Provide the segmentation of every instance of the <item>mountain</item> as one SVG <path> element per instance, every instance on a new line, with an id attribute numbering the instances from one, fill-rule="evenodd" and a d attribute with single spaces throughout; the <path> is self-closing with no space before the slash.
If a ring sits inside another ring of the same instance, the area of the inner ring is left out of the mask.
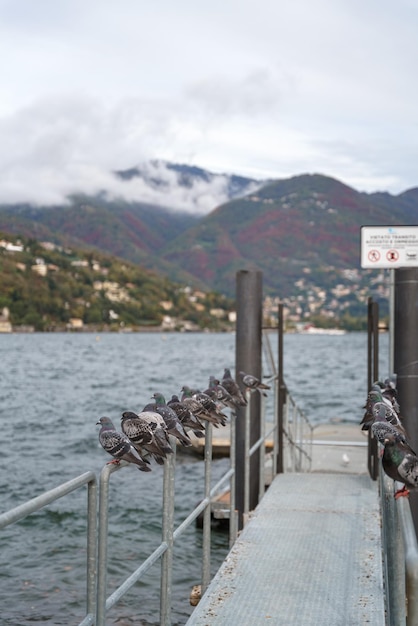
<path id="1" fill-rule="evenodd" d="M 95 198 L 72 197 L 68 205 L 55 207 L 0 206 L 0 229 L 6 232 L 31 236 L 61 244 L 101 250 L 158 272 L 171 280 L 189 284 L 196 288 L 214 290 L 233 298 L 235 293 L 236 270 L 254 268 L 262 271 L 264 290 L 267 295 L 285 298 L 295 315 L 313 315 L 319 313 L 330 318 L 344 314 L 357 316 L 364 314 L 367 295 L 375 294 L 384 300 L 380 283 L 384 280 L 384 272 L 360 269 L 360 226 L 365 225 L 413 225 L 418 214 L 418 188 L 406 191 L 396 196 L 386 193 L 361 193 L 337 180 L 320 174 L 306 174 L 286 179 L 264 182 L 230 176 L 228 185 L 223 178 L 222 189 L 229 188 L 230 199 L 203 216 L 150 203 L 108 199 L 105 193 Z M 160 164 L 150 169 L 133 168 L 116 174 L 128 182 L 138 176 L 149 185 L 162 189 L 176 181 L 180 187 L 171 187 L 173 198 L 188 189 L 198 190 L 200 182 L 210 186 L 216 176 L 203 170 L 186 166 L 165 164 L 160 179 L 158 175 Z M 170 194 L 163 195 L 168 203 Z"/>
<path id="2" fill-rule="evenodd" d="M 201 287 L 205 286 L 196 276 L 189 273 L 187 269 L 177 268 L 163 259 L 161 254 L 171 240 L 195 224 L 199 219 L 199 214 L 192 212 L 193 207 L 202 207 L 202 197 L 225 200 L 237 197 L 260 187 L 261 183 L 253 179 L 233 175 L 215 174 L 196 167 L 155 161 L 114 174 L 126 182 L 140 178 L 145 190 L 159 191 L 154 197 L 160 204 L 145 202 L 129 202 L 123 199 L 109 199 L 106 191 L 94 197 L 75 195 L 68 198 L 68 203 L 62 206 L 0 205 L 0 229 L 6 232 L 53 242 L 57 244 L 90 247 L 107 252 L 168 276 L 173 280 L 181 282 L 192 282 Z M 187 210 L 177 210 L 160 203 L 173 201 L 180 195 L 187 204 Z"/>
<path id="3" fill-rule="evenodd" d="M 195 166 L 171 163 L 159 160 L 154 160 L 145 164 L 126 170 L 114 172 L 121 179 L 127 181 L 137 178 L 142 179 L 150 188 L 168 191 L 173 187 L 173 174 L 177 187 L 191 189 L 199 186 L 202 192 L 208 193 L 212 187 L 223 190 L 223 201 L 246 195 L 254 191 L 266 182 L 242 176 L 214 173 Z"/>
<path id="4" fill-rule="evenodd" d="M 265 287 L 269 293 L 289 293 L 295 290 L 295 282 L 304 274 L 323 275 L 320 282 L 326 287 L 334 278 L 326 280 L 331 270 L 358 269 L 360 264 L 360 225 L 399 225 L 412 224 L 418 211 L 418 193 L 401 194 L 401 200 L 388 194 L 378 195 L 376 203 L 374 196 L 360 193 L 336 180 L 322 175 L 302 175 L 286 180 L 276 181 L 264 186 L 255 193 L 225 204 L 200 220 L 168 244 L 162 256 L 169 263 L 188 270 L 205 283 L 231 295 L 234 289 L 235 269 L 254 268 L 263 270 Z"/>

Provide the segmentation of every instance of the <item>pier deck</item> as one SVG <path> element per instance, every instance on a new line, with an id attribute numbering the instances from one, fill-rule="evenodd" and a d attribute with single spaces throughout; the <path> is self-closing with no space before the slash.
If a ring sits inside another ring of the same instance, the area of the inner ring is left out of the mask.
<path id="1" fill-rule="evenodd" d="M 187 626 L 218 626 L 227 624 L 245 626 L 258 626 L 262 624 L 289 626 L 300 624 L 307 626 L 360 626 L 364 624 L 382 626 L 385 622 L 381 544 L 381 521 L 377 485 L 366 474 L 330 473 L 315 472 L 300 474 L 283 474 L 276 477 L 188 621 Z"/>

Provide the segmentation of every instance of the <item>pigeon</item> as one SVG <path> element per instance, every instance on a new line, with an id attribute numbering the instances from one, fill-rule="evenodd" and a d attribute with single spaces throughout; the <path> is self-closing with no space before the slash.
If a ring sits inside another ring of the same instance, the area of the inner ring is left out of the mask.
<path id="1" fill-rule="evenodd" d="M 373 407 L 372 411 L 374 420 L 371 426 L 374 435 L 379 442 L 383 444 L 386 436 L 391 434 L 398 435 L 401 442 L 406 443 L 406 432 L 399 420 L 395 421 L 388 418 L 393 417 L 391 413 L 388 414 L 388 408 L 386 404 L 378 401 Z"/>
<path id="2" fill-rule="evenodd" d="M 384 441 L 384 450 L 382 460 L 382 465 L 385 472 L 389 477 L 404 484 L 403 488 L 397 491 L 394 495 L 396 499 L 400 497 L 409 495 L 409 489 L 414 489 L 418 487 L 418 457 L 408 445 L 402 441 L 394 434 L 388 434 Z"/>
<path id="3" fill-rule="evenodd" d="M 222 386 L 229 392 L 234 400 L 236 407 L 242 406 L 246 406 L 248 403 L 246 399 L 242 393 L 240 388 L 236 381 L 232 378 L 230 370 L 231 369 L 225 368 L 223 377 L 221 381 Z"/>
<path id="4" fill-rule="evenodd" d="M 181 422 L 174 411 L 166 404 L 164 396 L 160 392 L 155 392 L 152 397 L 155 399 L 155 403 L 151 403 L 146 405 L 143 410 L 146 411 L 153 411 L 159 414 L 163 419 L 167 428 L 167 432 L 173 436 L 184 446 L 190 446 L 192 443 L 185 430 Z"/>
<path id="5" fill-rule="evenodd" d="M 180 401 L 177 395 L 172 395 L 172 399 L 167 402 L 167 406 L 169 406 L 176 414 L 185 429 L 187 428 L 193 431 L 196 437 L 200 438 L 204 438 L 204 426 L 199 420 L 190 410 L 184 403 Z"/>
<path id="6" fill-rule="evenodd" d="M 267 389 L 268 390 L 272 388 L 270 386 L 263 383 L 257 378 L 251 374 L 247 374 L 241 370 L 239 373 L 242 379 L 243 383 L 247 388 L 257 390 L 261 394 L 267 398 L 267 394 L 263 390 Z"/>
<path id="7" fill-rule="evenodd" d="M 374 384 L 368 395 L 366 403 L 366 410 L 360 423 L 362 426 L 362 430 L 369 430 L 375 419 L 374 411 L 376 411 L 376 405 L 378 405 L 379 411 L 382 404 L 385 408 L 387 421 L 389 421 L 394 425 L 401 426 L 400 414 L 395 409 L 391 401 L 383 397 L 381 390 L 377 388 L 376 384 Z"/>
<path id="8" fill-rule="evenodd" d="M 182 388 L 182 393 L 181 400 L 191 411 L 195 416 L 202 420 L 212 423 L 215 427 L 219 427 L 219 424 L 225 425 L 227 419 L 226 415 L 219 411 L 214 401 L 208 395 L 201 392 L 193 393 L 192 389 L 185 384 Z"/>
<path id="9" fill-rule="evenodd" d="M 230 393 L 220 384 L 220 381 L 213 376 L 210 376 L 209 381 L 209 386 L 204 392 L 215 400 L 219 402 L 225 406 L 232 409 L 236 408 L 236 404 Z"/>
<path id="10" fill-rule="evenodd" d="M 166 426 L 162 417 L 154 412 L 142 412 L 138 414 L 131 411 L 126 411 L 122 414 L 121 423 L 122 431 L 127 436 L 134 447 L 141 453 L 145 452 L 150 454 L 158 464 L 162 465 L 167 454 L 174 453 L 169 443 Z"/>
<path id="11" fill-rule="evenodd" d="M 124 434 L 117 431 L 114 426 L 110 418 L 102 416 L 96 424 L 101 426 L 99 433 L 99 441 L 105 451 L 115 458 L 107 463 L 119 464 L 122 459 L 137 466 L 139 470 L 147 472 L 152 471 L 149 466 L 149 462 L 143 459 L 131 443 L 128 437 Z"/>
<path id="12" fill-rule="evenodd" d="M 220 409 L 218 405 L 214 399 L 204 392 L 196 392 L 191 396 L 196 400 L 202 404 L 207 413 L 217 420 L 223 427 L 226 423 L 227 417 Z"/>

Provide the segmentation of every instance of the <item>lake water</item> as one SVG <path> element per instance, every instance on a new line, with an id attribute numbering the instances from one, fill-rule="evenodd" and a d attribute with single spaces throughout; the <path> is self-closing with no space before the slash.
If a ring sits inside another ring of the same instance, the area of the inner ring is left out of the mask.
<path id="1" fill-rule="evenodd" d="M 1 513 L 88 470 L 98 473 L 110 458 L 98 444 L 98 417 L 108 415 L 119 428 L 121 413 L 125 410 L 139 411 L 158 389 L 168 398 L 185 384 L 205 389 L 211 374 L 221 378 L 225 367 L 235 369 L 235 334 L 170 334 L 150 333 L 128 334 L 83 334 L 22 334 L 0 335 L 0 422 L 3 442 L 0 479 Z M 85 615 L 85 563 L 86 493 L 84 489 L 62 499 L 0 532 L 0 624 L 19 626 L 34 624 L 77 624 Z M 308 335 L 284 335 L 284 377 L 293 397 L 314 424 L 336 420 L 359 423 L 366 394 L 366 334 L 352 333 L 342 336 Z M 161 542 L 162 469 L 154 464 L 152 473 L 141 473 L 131 466 L 112 475 L 110 495 L 108 594 L 114 590 Z M 192 610 L 189 603 L 190 588 L 201 581 L 201 531 L 192 526 L 176 544 L 173 589 L 172 624 L 184 624 Z M 108 625 L 156 626 L 159 622 L 159 566 L 158 562 L 109 613 Z M 192 457 L 179 455 L 176 470 L 176 523 L 180 523 L 203 496 L 203 462 Z M 215 572 L 228 551 L 228 535 L 215 530 L 211 569 Z M 380 337 L 380 378 L 387 376 L 388 336 Z M 213 481 L 227 470 L 228 460 L 214 461 Z M 277 337 L 271 335 L 272 348 L 276 351 Z"/>

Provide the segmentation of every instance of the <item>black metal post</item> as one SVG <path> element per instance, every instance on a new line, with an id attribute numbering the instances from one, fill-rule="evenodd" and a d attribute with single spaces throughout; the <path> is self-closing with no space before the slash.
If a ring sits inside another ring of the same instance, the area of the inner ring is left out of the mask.
<path id="1" fill-rule="evenodd" d="M 418 450 L 418 268 L 400 268 L 395 270 L 394 341 L 394 368 L 397 378 L 398 399 L 400 406 L 401 413 L 411 446 L 414 450 Z M 412 514 L 416 531 L 418 536 L 418 494 L 411 491 L 410 500 Z"/>
<path id="2" fill-rule="evenodd" d="M 262 272 L 253 270 L 243 270 L 236 273 L 236 302 L 237 310 L 236 333 L 236 375 L 240 371 L 244 371 L 261 379 L 262 373 Z M 235 464 L 236 506 L 238 513 L 238 529 L 243 528 L 244 495 L 245 429 L 245 407 L 237 409 L 236 430 L 236 455 Z M 250 510 L 254 509 L 258 503 L 259 485 L 259 450 L 251 456 L 250 467 L 250 483 L 249 506 Z M 250 446 L 254 444 L 259 438 L 261 433 L 260 421 L 261 417 L 260 404 L 260 395 L 253 392 L 250 396 L 251 407 Z M 235 378 L 240 382 L 239 375 Z"/>
<path id="3" fill-rule="evenodd" d="M 372 298 L 368 298 L 368 333 L 367 356 L 367 392 L 369 391 L 373 382 L 377 381 L 379 376 L 378 371 L 379 350 L 378 333 L 379 310 L 378 303 L 374 302 Z M 368 430 L 368 468 L 371 479 L 376 480 L 378 475 L 378 453 L 377 442 L 372 433 L 371 429 Z"/>
<path id="4" fill-rule="evenodd" d="M 277 473 L 284 473 L 283 447 L 283 432 L 284 408 L 286 392 L 283 371 L 283 304 L 281 302 L 278 308 L 278 391 L 277 414 Z"/>

